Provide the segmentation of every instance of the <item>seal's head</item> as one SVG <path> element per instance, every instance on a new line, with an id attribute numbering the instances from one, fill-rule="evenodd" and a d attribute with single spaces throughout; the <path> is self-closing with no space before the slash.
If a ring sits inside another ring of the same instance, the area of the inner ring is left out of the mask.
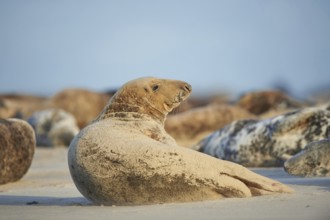
<path id="1" fill-rule="evenodd" d="M 189 96 L 192 90 L 191 86 L 187 83 L 182 81 L 154 78 L 149 77 L 147 78 L 141 78 L 130 81 L 122 86 L 111 99 L 97 120 L 98 120 L 110 117 L 115 113 L 127 113 L 129 112 L 147 115 L 160 122 L 163 124 L 167 114 L 176 107 Z M 116 117 L 120 117 L 120 114 L 116 114 Z M 126 114 L 122 114 L 124 118 Z"/>

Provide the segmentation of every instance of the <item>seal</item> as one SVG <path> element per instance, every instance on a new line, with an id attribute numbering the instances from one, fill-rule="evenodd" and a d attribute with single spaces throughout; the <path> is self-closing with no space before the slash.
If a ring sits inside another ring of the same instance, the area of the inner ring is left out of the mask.
<path id="1" fill-rule="evenodd" d="M 330 176 L 330 138 L 324 140 L 312 142 L 305 147 L 302 151 L 295 155 L 284 163 L 284 167 L 285 171 L 292 175 L 308 177 L 319 176 Z"/>
<path id="2" fill-rule="evenodd" d="M 44 109 L 46 110 L 37 111 L 27 120 L 32 127 L 34 128 L 36 136 L 37 146 L 53 146 L 51 147 L 60 146 L 69 146 L 70 142 L 79 131 L 75 117 L 71 114 L 61 109 Z"/>
<path id="3" fill-rule="evenodd" d="M 47 101 L 47 97 L 29 95 L 21 94 L 2 94 L 0 97 L 0 118 L 18 118 L 26 120 L 29 117 L 36 111 L 41 109 L 44 107 L 44 103 Z M 7 115 L 2 113 L 6 113 L 2 111 L 7 110 Z M 2 101 L 3 104 L 1 104 Z"/>
<path id="4" fill-rule="evenodd" d="M 195 108 L 185 112 L 179 114 L 173 115 L 168 116 L 165 125 L 165 129 L 177 142 L 181 146 L 187 147 L 191 147 L 195 145 L 212 133 L 224 127 L 234 121 L 242 119 L 252 119 L 256 118 L 255 116 L 243 109 L 239 107 L 226 104 L 212 104 L 202 107 Z"/>
<path id="5" fill-rule="evenodd" d="M 261 91 L 249 92 L 241 96 L 237 102 L 237 105 L 245 109 L 251 113 L 257 115 L 268 115 L 272 112 L 278 112 L 282 113 L 294 110 L 295 109 L 301 108 L 305 106 L 305 104 L 288 96 L 288 95 L 283 92 L 274 90 L 267 91 Z"/>
<path id="6" fill-rule="evenodd" d="M 217 199 L 227 197 L 246 197 L 283 192 L 292 192 L 291 188 L 281 183 L 259 175 L 237 164 L 217 159 L 193 150 L 178 146 L 173 138 L 167 134 L 164 128 L 164 122 L 167 114 L 176 107 L 190 95 L 192 89 L 188 83 L 182 81 L 152 78 L 140 78 L 131 81 L 122 86 L 110 100 L 98 117 L 90 124 L 79 132 L 70 144 L 68 155 L 68 164 L 73 181 L 80 192 L 87 198 L 97 204 L 110 205 L 133 205 L 152 204 L 170 202 L 184 202 Z"/>
<path id="7" fill-rule="evenodd" d="M 310 142 L 322 140 L 329 137 L 330 133 L 330 103 L 313 107 L 307 107 L 271 118 L 260 120 L 242 120 L 236 121 L 215 132 L 196 145 L 195 149 L 218 158 L 238 163 L 244 166 L 257 167 L 264 167 L 283 166 L 284 161 L 302 150 Z"/>
<path id="8" fill-rule="evenodd" d="M 19 119 L 15 119 L 12 118 L 8 119 L 0 119 L 0 180 L 0 184 L 4 184 L 10 182 L 14 182 L 22 178 L 27 172 L 31 165 L 36 145 L 35 134 L 33 129 L 26 121 Z"/>
<path id="9" fill-rule="evenodd" d="M 69 88 L 61 91 L 57 93 L 45 102 L 45 109 L 53 108 L 65 110 L 67 112 L 72 114 L 75 118 L 79 127 L 82 128 L 89 124 L 100 112 L 111 96 L 108 94 L 101 93 L 85 89 L 73 88 Z"/>

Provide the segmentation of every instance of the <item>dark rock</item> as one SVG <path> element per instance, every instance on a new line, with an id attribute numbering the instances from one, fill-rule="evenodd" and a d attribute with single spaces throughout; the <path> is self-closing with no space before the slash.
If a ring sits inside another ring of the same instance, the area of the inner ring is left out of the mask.
<path id="1" fill-rule="evenodd" d="M 35 149 L 36 142 L 35 139 L 35 135 L 32 127 L 26 122 L 22 120 L 18 119 L 0 119 L 0 180 L 0 184 L 3 184 L 16 181 L 23 177 L 23 176 L 28 170 L 31 164 Z"/>

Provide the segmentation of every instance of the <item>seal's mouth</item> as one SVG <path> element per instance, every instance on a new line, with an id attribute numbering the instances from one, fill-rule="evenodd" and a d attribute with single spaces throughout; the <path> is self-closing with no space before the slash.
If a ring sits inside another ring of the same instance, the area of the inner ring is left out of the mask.
<path id="1" fill-rule="evenodd" d="M 192 90 L 191 85 L 187 84 L 186 85 L 182 87 L 182 89 L 175 98 L 173 102 L 174 103 L 179 103 L 179 104 L 186 99 L 187 99 L 190 94 Z"/>
<path id="2" fill-rule="evenodd" d="M 187 99 L 191 92 L 191 86 L 188 84 L 184 86 L 174 98 L 174 99 L 169 102 L 164 104 L 165 109 L 169 112 L 173 110 L 174 108 L 178 107 L 181 103 Z"/>
<path id="3" fill-rule="evenodd" d="M 179 104 L 186 99 L 188 98 L 186 97 L 188 97 L 190 93 L 186 93 L 185 91 L 180 91 L 179 93 L 174 99 L 172 103 L 175 104 Z"/>

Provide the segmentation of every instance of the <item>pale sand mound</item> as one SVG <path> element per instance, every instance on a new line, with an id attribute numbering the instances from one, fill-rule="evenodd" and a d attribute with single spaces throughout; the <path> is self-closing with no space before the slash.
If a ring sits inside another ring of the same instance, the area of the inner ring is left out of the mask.
<path id="1" fill-rule="evenodd" d="M 240 165 L 227 161 L 220 160 L 192 150 L 174 145 L 165 144 L 141 135 L 136 126 L 140 120 L 126 121 L 108 118 L 92 124 L 81 131 L 72 142 L 69 149 L 69 165 L 72 177 L 78 189 L 85 197 L 98 204 L 109 205 L 133 205 L 154 204 L 168 202 L 186 202 L 235 197 L 248 197 L 275 193 L 292 192 L 290 188 L 278 182 L 252 172 Z M 145 119 L 140 119 L 145 126 L 155 124 Z"/>
<path id="2" fill-rule="evenodd" d="M 164 122 L 168 113 L 188 97 L 192 90 L 191 85 L 182 81 L 162 79 L 148 77 L 132 80 L 123 85 L 110 100 L 98 117 L 90 124 L 78 133 L 70 144 L 68 155 L 68 163 L 72 178 L 79 191 L 88 199 L 100 205 L 139 205 L 178 202 L 189 202 L 234 197 L 248 197 L 276 193 L 284 193 L 293 192 L 290 188 L 281 183 L 259 175 L 239 165 L 226 161 L 219 160 L 204 154 L 178 146 L 173 138 L 167 134 L 164 128 Z"/>

